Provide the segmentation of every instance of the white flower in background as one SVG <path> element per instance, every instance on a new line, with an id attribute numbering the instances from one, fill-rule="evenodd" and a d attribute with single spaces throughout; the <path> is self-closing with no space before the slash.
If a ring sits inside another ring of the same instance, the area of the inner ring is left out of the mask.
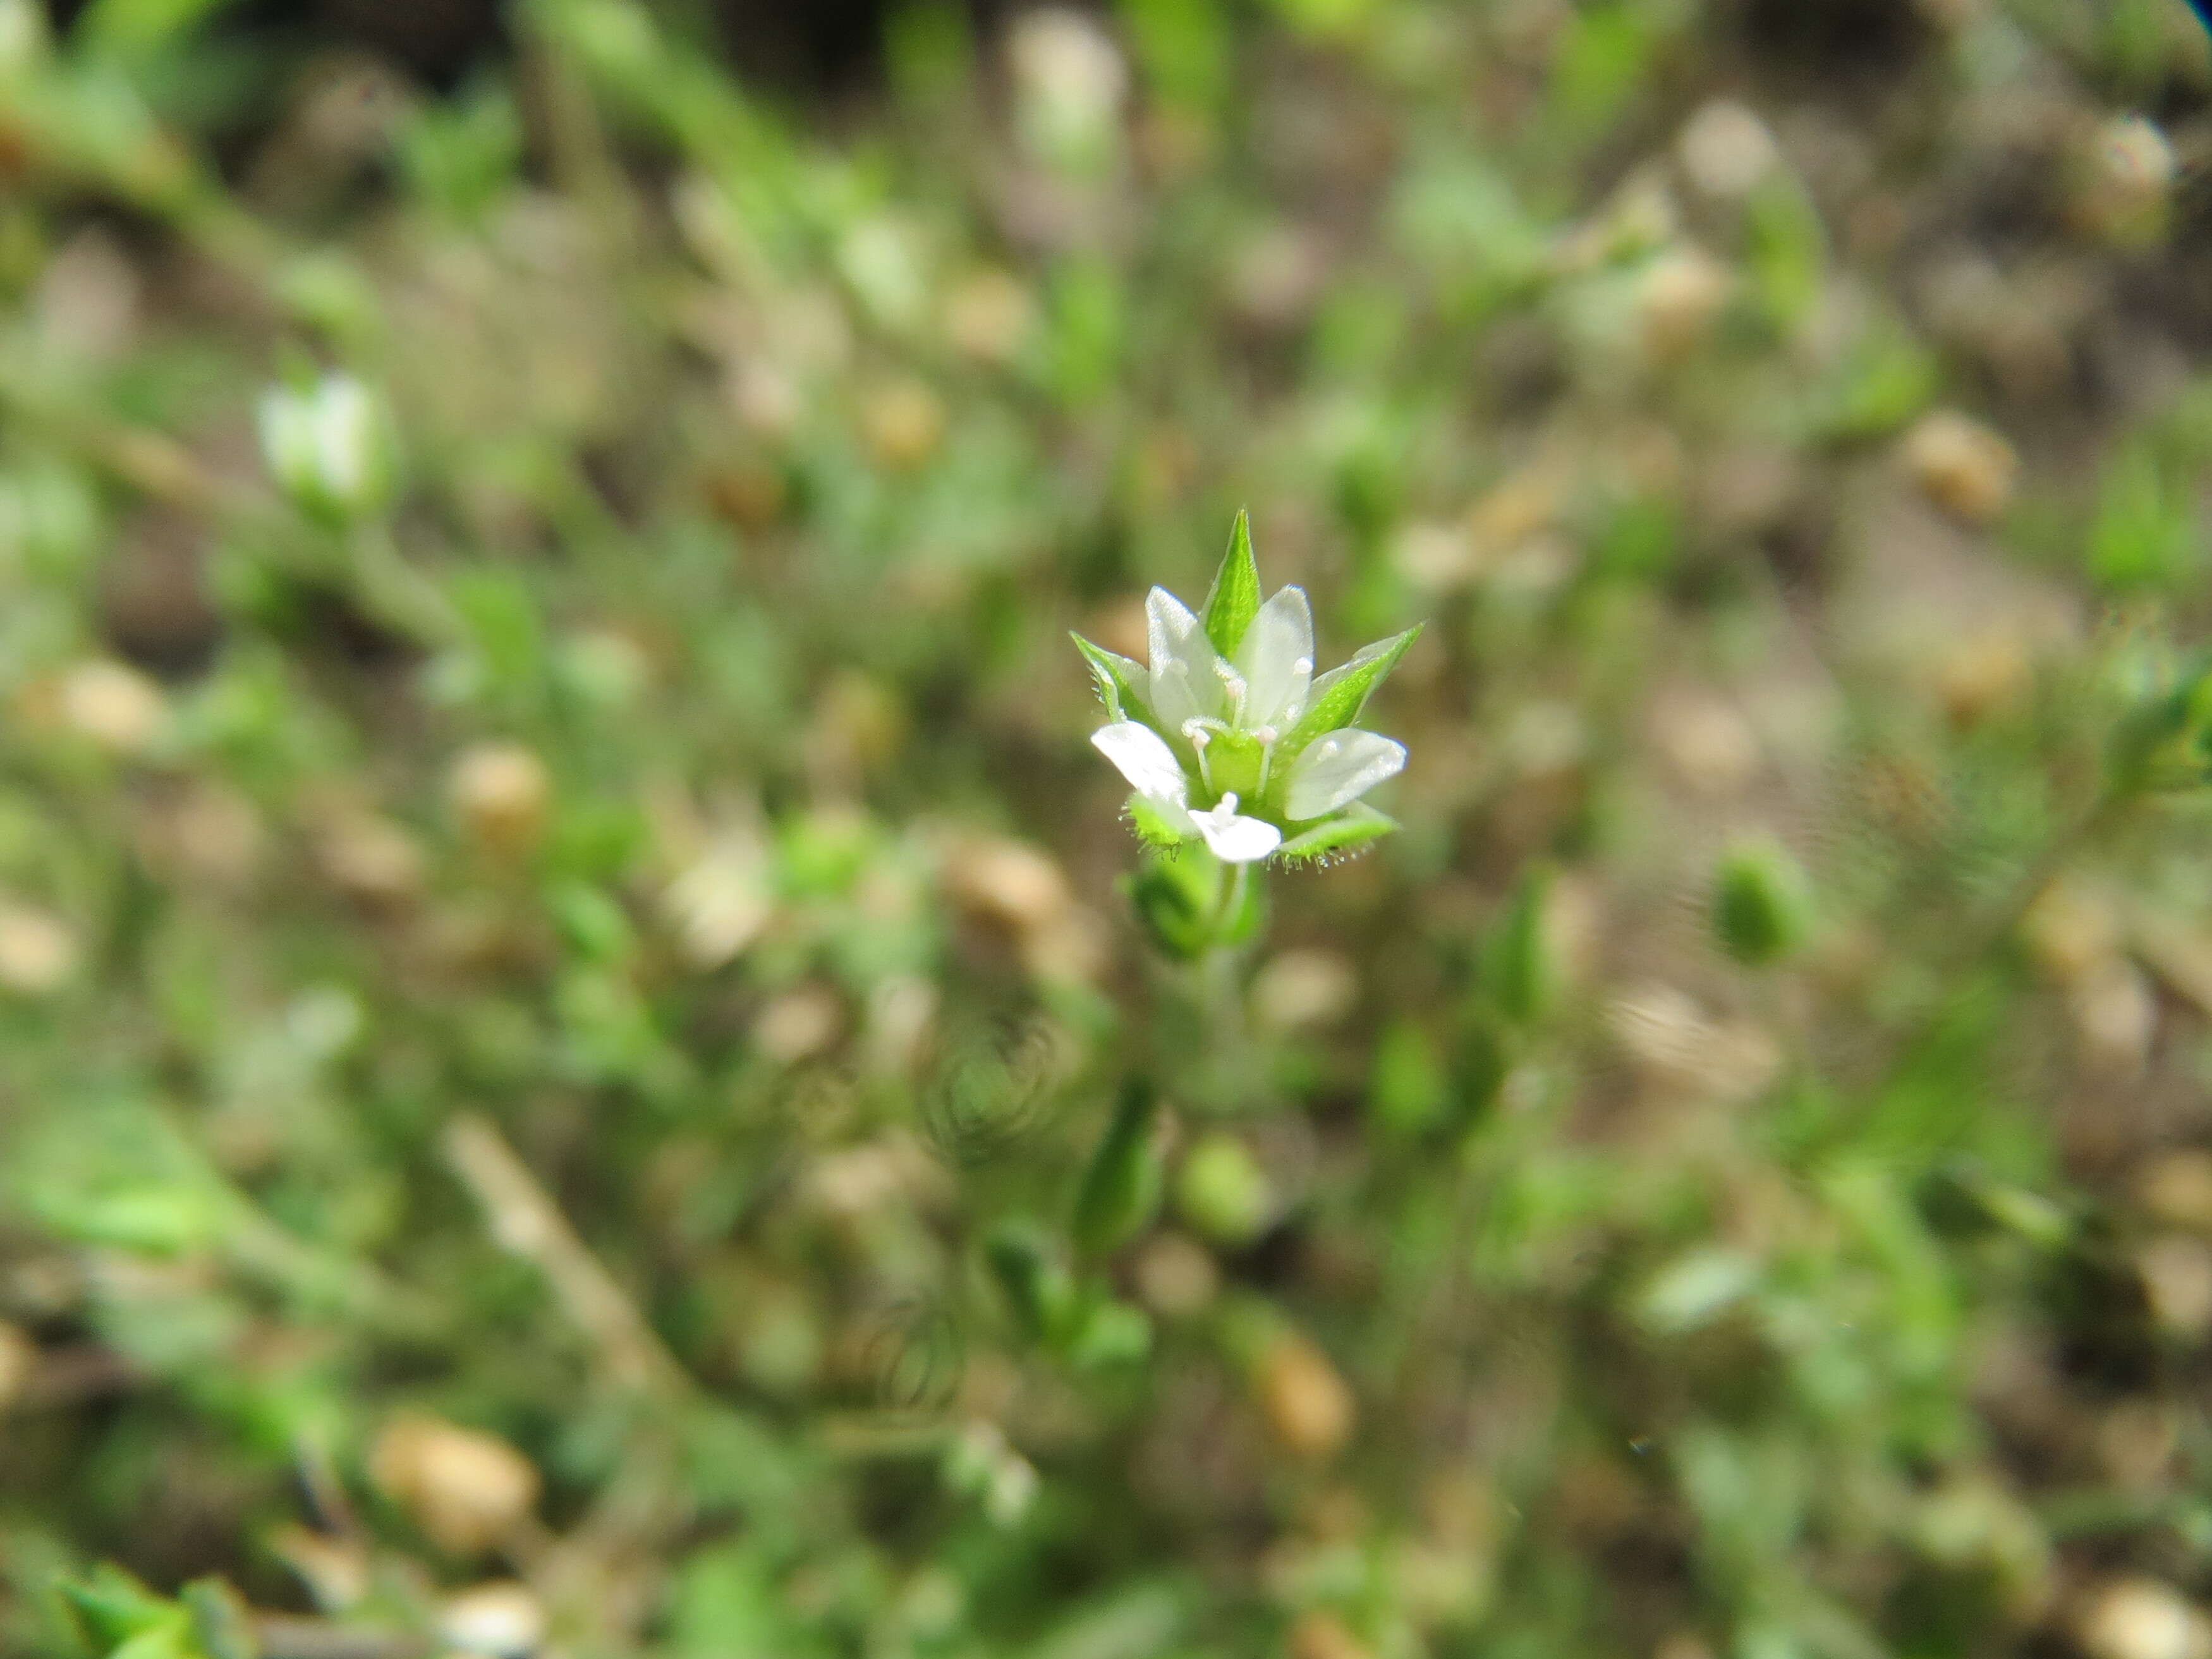
<path id="1" fill-rule="evenodd" d="M 1303 590 L 1286 586 L 1262 605 L 1246 517 L 1240 514 L 1228 555 L 1200 615 L 1158 586 L 1146 599 L 1149 665 L 1139 665 L 1076 636 L 1111 719 L 1091 739 L 1133 787 L 1130 811 L 1145 837 L 1163 845 L 1201 841 L 1217 859 L 1237 865 L 1276 857 L 1301 861 L 1344 851 L 1389 832 L 1395 823 L 1358 798 L 1404 767 L 1407 751 L 1400 743 L 1352 726 L 1367 698 L 1419 635 L 1418 628 L 1362 649 L 1346 665 L 1316 677 L 1311 612 Z"/>
<path id="2" fill-rule="evenodd" d="M 1121 112 L 1128 90 L 1128 68 L 1114 40 L 1088 15 L 1068 7 L 1048 7 L 1025 13 L 1010 30 L 1006 55 L 1013 88 L 1016 125 L 1023 143 L 1036 157 L 1051 166 L 1083 173 L 1109 161 L 1118 143 Z"/>
<path id="3" fill-rule="evenodd" d="M 258 429 L 264 463 L 274 482 L 306 513 L 341 525 L 372 516 L 388 504 L 394 477 L 394 447 L 389 420 L 378 397 L 351 375 L 333 372 L 304 392 L 280 386 L 264 393 L 258 410 Z"/>
<path id="4" fill-rule="evenodd" d="M 49 46 L 47 22 L 42 9 L 33 0 L 0 0 L 0 77 L 12 77 L 30 70 L 46 56 Z"/>

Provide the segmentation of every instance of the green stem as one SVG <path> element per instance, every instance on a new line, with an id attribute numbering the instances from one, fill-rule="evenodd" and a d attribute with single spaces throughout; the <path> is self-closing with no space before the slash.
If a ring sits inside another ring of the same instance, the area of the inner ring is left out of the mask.
<path id="1" fill-rule="evenodd" d="M 1243 862 L 1224 866 L 1218 882 L 1219 895 L 1212 926 L 1218 949 L 1225 948 L 1220 942 L 1241 914 L 1248 896 L 1250 865 Z"/>

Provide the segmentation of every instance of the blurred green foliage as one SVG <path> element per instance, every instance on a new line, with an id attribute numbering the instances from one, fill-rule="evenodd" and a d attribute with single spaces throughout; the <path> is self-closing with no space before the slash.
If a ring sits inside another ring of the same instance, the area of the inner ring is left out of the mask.
<path id="1" fill-rule="evenodd" d="M 1759 1659 L 2056 1653 L 2182 1659 L 2212 1643 L 2212 1033 L 2205 567 L 2212 49 L 2179 0 L 1126 0 L 1092 9 L 892 6 L 874 80 L 831 92 L 741 81 L 704 5 L 516 0 L 499 45 L 433 88 L 357 40 L 201 0 L 96 0 L 60 28 L 27 0 L 0 4 L 0 1652 L 201 1659 L 431 1653 L 1103 1659 L 1609 1655 Z M 1141 658 L 1146 587 L 1200 592 L 1242 507 L 1269 576 L 1307 588 L 1325 660 L 1388 636 L 1364 681 L 1412 763 L 1382 791 L 1402 832 L 1223 902 L 1209 868 L 1139 848 L 1068 632 Z"/>

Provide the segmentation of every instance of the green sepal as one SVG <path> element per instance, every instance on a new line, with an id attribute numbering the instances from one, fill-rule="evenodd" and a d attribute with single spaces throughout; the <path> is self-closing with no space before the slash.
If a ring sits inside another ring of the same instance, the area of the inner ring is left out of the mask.
<path id="1" fill-rule="evenodd" d="M 1163 1190 L 1162 1152 L 1157 1132 L 1158 1105 L 1157 1092 L 1147 1080 L 1132 1078 L 1123 1086 L 1114 1116 L 1098 1146 L 1079 1189 L 1073 1219 L 1073 1234 L 1079 1249 L 1090 1255 L 1103 1255 L 1121 1248 L 1148 1227 L 1159 1208 Z"/>
<path id="2" fill-rule="evenodd" d="M 1328 862 L 1348 855 L 1399 829 L 1395 819 L 1364 803 L 1356 802 L 1282 843 L 1275 856 L 1285 863 Z"/>
<path id="3" fill-rule="evenodd" d="M 1114 720 L 1134 720 L 1150 726 L 1156 725 L 1139 686 L 1148 679 L 1143 665 L 1093 643 L 1072 631 L 1070 637 L 1091 671 L 1103 706 Z"/>
<path id="4" fill-rule="evenodd" d="M 1296 756 L 1317 738 L 1354 723 L 1370 694 L 1394 669 L 1421 633 L 1425 624 L 1418 624 L 1399 635 L 1362 648 L 1349 662 L 1316 680 L 1307 710 L 1287 737 L 1277 758 L 1278 765 Z"/>
<path id="5" fill-rule="evenodd" d="M 1232 656 L 1260 607 L 1261 600 L 1260 580 L 1251 542 L 1248 512 L 1240 509 L 1233 526 L 1230 545 L 1203 606 L 1200 621 L 1217 653 L 1224 659 Z"/>
<path id="6" fill-rule="evenodd" d="M 1168 821 L 1152 801 L 1140 793 L 1132 793 L 1127 805 L 1128 816 L 1140 839 L 1151 846 L 1164 848 L 1178 847 L 1195 838 L 1188 833 L 1177 828 Z"/>

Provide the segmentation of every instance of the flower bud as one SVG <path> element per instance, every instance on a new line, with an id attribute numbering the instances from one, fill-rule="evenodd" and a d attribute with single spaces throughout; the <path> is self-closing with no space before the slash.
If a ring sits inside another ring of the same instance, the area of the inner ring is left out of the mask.
<path id="1" fill-rule="evenodd" d="M 1712 902 L 1711 920 L 1717 939 L 1729 956 L 1745 966 L 1761 967 L 1790 955 L 1802 945 L 1810 933 L 1814 915 L 1811 885 L 1801 865 L 1784 848 L 1768 842 L 1748 842 L 1730 849 L 1720 861 Z"/>
<path id="2" fill-rule="evenodd" d="M 404 1509 L 439 1547 L 457 1554 L 474 1554 L 498 1542 L 526 1518 L 537 1503 L 540 1486 L 539 1474 L 529 1461 L 502 1439 L 430 1417 L 413 1416 L 395 1420 L 379 1437 L 370 1455 L 369 1474 L 377 1488 Z"/>
<path id="3" fill-rule="evenodd" d="M 352 376 L 333 372 L 306 392 L 275 387 L 264 395 L 257 415 L 263 459 L 273 480 L 302 512 L 339 527 L 374 516 L 390 503 L 395 482 L 396 449 L 387 415 L 377 396 Z"/>
<path id="4" fill-rule="evenodd" d="M 1184 1158 L 1176 1182 L 1177 1208 L 1194 1230 L 1218 1243 L 1233 1247 L 1250 1243 L 1267 1225 L 1273 1211 L 1274 1197 L 1264 1170 L 1243 1141 L 1224 1132 L 1206 1134 Z"/>
<path id="5" fill-rule="evenodd" d="M 1078 1194 L 1073 1231 L 1079 1248 L 1089 1255 L 1104 1255 L 1120 1248 L 1149 1226 L 1160 1206 L 1162 1181 L 1157 1095 L 1148 1082 L 1133 1079 L 1124 1085 L 1113 1120 L 1093 1157 Z"/>
<path id="6" fill-rule="evenodd" d="M 487 742 L 471 746 L 455 761 L 447 782 L 450 799 L 465 830 L 487 852 L 507 859 L 520 859 L 535 848 L 544 830 L 551 793 L 551 780 L 543 760 L 529 747 L 513 742 Z"/>

